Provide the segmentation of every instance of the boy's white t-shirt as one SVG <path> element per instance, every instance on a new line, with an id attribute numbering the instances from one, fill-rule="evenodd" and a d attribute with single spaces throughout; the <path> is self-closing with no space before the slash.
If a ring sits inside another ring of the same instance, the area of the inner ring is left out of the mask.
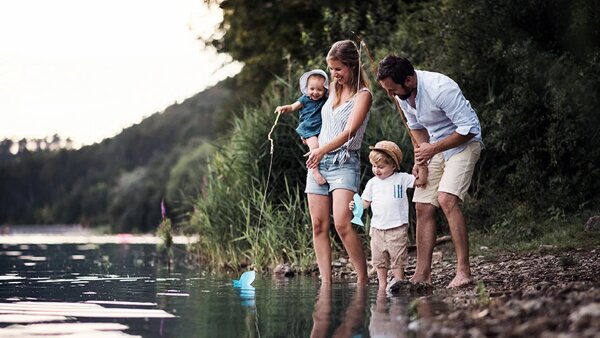
<path id="1" fill-rule="evenodd" d="M 396 172 L 383 180 L 376 177 L 371 178 L 367 183 L 364 191 L 361 197 L 364 200 L 371 202 L 372 215 L 371 226 L 374 228 L 384 230 L 400 226 L 409 222 L 409 206 L 406 191 L 409 188 L 413 188 L 416 177 L 408 173 Z"/>

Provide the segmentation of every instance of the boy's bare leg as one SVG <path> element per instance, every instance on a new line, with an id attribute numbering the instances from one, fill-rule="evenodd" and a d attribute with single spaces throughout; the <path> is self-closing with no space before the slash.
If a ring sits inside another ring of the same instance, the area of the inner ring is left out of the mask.
<path id="1" fill-rule="evenodd" d="M 318 169 L 318 166 L 317 168 L 311 169 L 310 169 L 312 174 L 315 179 L 316 182 L 321 185 L 327 183 L 325 179 L 321 174 Z M 310 150 L 311 150 L 315 149 L 319 147 L 318 140 L 318 136 L 314 136 L 312 137 L 307 138 L 309 139 L 305 139 L 305 142 L 308 146 Z"/>
<path id="2" fill-rule="evenodd" d="M 377 268 L 377 275 L 379 287 L 379 290 L 385 290 L 387 286 L 387 278 L 388 270 L 385 268 Z"/>
<path id="3" fill-rule="evenodd" d="M 392 270 L 394 277 L 394 279 L 399 280 L 404 280 L 405 278 L 404 269 L 402 268 L 396 268 L 392 269 Z"/>
<path id="4" fill-rule="evenodd" d="M 387 286 L 387 291 L 391 292 L 392 293 L 397 292 L 401 287 L 402 283 L 405 279 L 404 270 L 403 268 L 393 268 L 392 271 L 393 275 L 393 279 Z"/>

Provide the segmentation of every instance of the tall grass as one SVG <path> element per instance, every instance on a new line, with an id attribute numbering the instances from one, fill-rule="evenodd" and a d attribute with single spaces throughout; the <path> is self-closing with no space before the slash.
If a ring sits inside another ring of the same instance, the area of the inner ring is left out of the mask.
<path id="1" fill-rule="evenodd" d="M 201 197 L 197 200 L 190 221 L 191 231 L 200 233 L 199 250 L 212 265 L 233 268 L 246 265 L 252 265 L 259 270 L 284 261 L 290 262 L 306 269 L 314 258 L 311 247 L 311 226 L 303 191 L 306 174 L 302 157 L 305 148 L 298 139 L 294 130 L 297 120 L 294 114 L 282 116 L 273 132 L 274 150 L 270 173 L 269 168 L 271 159 L 270 146 L 267 136 L 275 120 L 274 107 L 294 99 L 287 98 L 283 99 L 278 87 L 274 86 L 263 99 L 260 106 L 243 108 L 242 116 L 233 120 L 233 131 L 228 139 L 224 139 L 208 166 L 207 184 Z"/>

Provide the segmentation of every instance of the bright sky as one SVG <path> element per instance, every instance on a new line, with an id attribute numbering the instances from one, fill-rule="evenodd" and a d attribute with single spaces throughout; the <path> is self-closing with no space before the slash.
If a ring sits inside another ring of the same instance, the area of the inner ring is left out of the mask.
<path id="1" fill-rule="evenodd" d="M 109 137 L 176 102 L 180 102 L 240 70 L 241 64 L 231 62 L 229 58 L 203 48 L 197 37 L 211 33 L 222 18 L 219 9 L 207 10 L 203 0 L 0 0 L 0 139 L 42 138 L 57 133 L 64 139 L 70 137 L 77 145 L 94 143 Z"/>

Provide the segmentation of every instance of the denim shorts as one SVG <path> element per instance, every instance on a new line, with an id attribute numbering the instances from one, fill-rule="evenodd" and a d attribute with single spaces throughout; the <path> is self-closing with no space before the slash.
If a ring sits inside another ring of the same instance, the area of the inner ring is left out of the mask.
<path id="1" fill-rule="evenodd" d="M 319 164 L 319 170 L 321 174 L 325 179 L 327 183 L 320 185 L 316 182 L 310 169 L 307 174 L 306 186 L 305 193 L 310 194 L 327 195 L 335 189 L 346 189 L 357 193 L 360 182 L 360 161 L 358 152 L 352 150 L 349 154 L 349 158 L 343 164 L 333 163 L 335 154 L 326 154 L 321 160 Z"/>

